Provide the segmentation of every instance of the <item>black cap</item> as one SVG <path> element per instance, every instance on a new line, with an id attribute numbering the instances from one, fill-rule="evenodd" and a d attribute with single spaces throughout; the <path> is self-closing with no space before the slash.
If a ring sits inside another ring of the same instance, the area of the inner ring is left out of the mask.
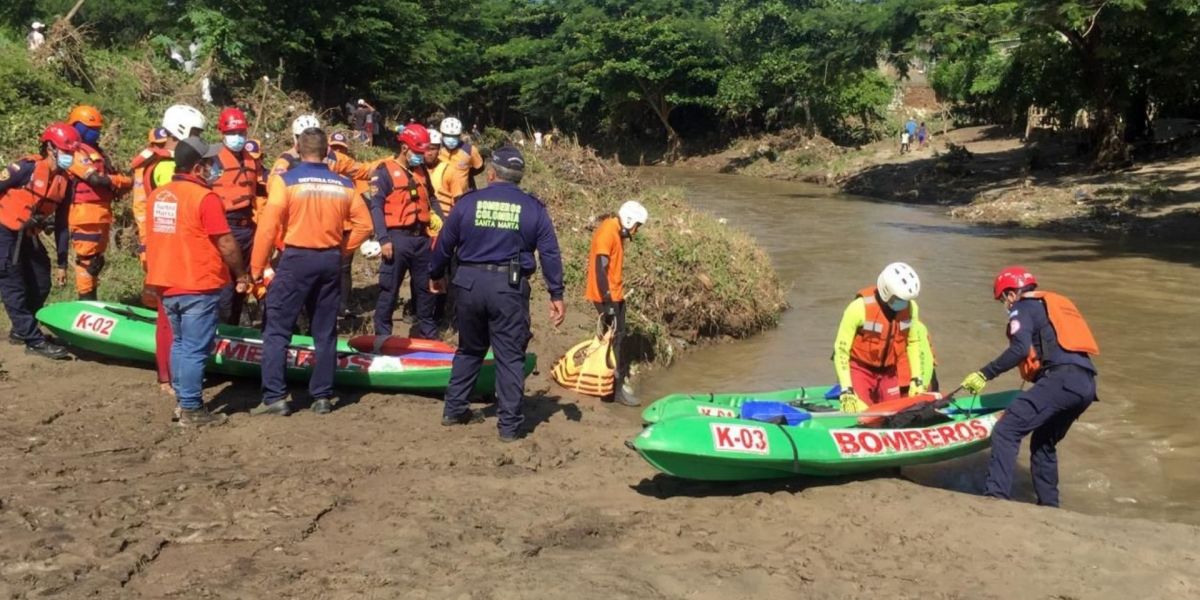
<path id="1" fill-rule="evenodd" d="M 516 147 L 509 145 L 505 145 L 493 151 L 491 159 L 494 164 L 512 170 L 523 171 L 525 167 L 525 162 L 521 153 Z"/>
<path id="2" fill-rule="evenodd" d="M 184 173 L 189 172 L 202 161 L 217 156 L 220 150 L 220 145 L 209 144 L 198 137 L 193 136 L 180 141 L 174 152 L 174 158 L 176 165 L 176 171 Z"/>

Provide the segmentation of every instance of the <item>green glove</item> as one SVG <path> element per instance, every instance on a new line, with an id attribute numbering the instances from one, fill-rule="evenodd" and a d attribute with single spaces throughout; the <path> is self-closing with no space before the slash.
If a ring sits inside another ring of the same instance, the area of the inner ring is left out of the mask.
<path id="1" fill-rule="evenodd" d="M 979 395 L 986 386 L 987 380 L 982 372 L 974 372 L 967 376 L 962 383 L 962 387 L 973 395 Z"/>
<path id="2" fill-rule="evenodd" d="M 860 413 L 868 410 L 869 406 L 856 396 L 853 390 L 846 390 L 841 393 L 839 398 L 841 411 L 845 413 Z"/>

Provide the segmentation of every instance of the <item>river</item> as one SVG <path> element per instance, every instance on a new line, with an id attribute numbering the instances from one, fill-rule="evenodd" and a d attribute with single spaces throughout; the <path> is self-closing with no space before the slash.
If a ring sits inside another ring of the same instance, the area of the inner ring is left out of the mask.
<path id="1" fill-rule="evenodd" d="M 639 396 L 648 400 L 676 391 L 765 390 L 835 382 L 830 357 L 834 333 L 842 312 L 856 290 L 874 284 L 878 271 L 890 261 L 906 261 L 920 273 L 922 314 L 934 338 L 943 390 L 949 390 L 1004 349 L 1007 312 L 991 296 L 992 277 L 1001 267 L 1018 263 L 1034 271 L 1043 288 L 1072 297 L 1089 321 L 1102 349 L 1097 361 L 1100 402 L 1090 408 L 1059 448 L 1063 506 L 1086 513 L 1200 523 L 1200 418 L 1191 409 L 1196 401 L 1200 329 L 1196 300 L 1200 292 L 1200 246 L 1137 245 L 1018 230 L 983 229 L 952 221 L 938 209 L 878 202 L 835 193 L 822 186 L 671 169 L 645 169 L 641 175 L 683 187 L 690 203 L 753 235 L 772 258 L 788 293 L 791 309 L 782 315 L 778 328 L 751 339 L 696 349 L 665 370 L 652 373 L 638 382 Z M 982 491 L 987 452 L 948 463 L 904 469 L 903 475 L 919 483 L 973 493 Z M 1025 445 L 1015 494 L 1032 502 Z M 1021 382 L 1014 372 L 990 384 L 991 391 L 1017 387 Z"/>

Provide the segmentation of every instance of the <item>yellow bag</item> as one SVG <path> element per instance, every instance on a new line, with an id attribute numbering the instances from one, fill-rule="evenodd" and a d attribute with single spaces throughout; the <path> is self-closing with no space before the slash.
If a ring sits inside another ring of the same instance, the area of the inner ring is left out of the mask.
<path id="1" fill-rule="evenodd" d="M 567 351 L 556 363 L 552 371 L 552 378 L 563 387 L 588 395 L 600 397 L 611 395 L 613 391 L 615 364 L 615 359 L 612 347 L 613 330 L 606 331 L 576 345 Z"/>

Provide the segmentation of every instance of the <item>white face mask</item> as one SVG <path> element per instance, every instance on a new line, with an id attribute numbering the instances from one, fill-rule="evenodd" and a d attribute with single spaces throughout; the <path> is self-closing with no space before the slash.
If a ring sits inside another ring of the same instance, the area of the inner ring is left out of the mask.
<path id="1" fill-rule="evenodd" d="M 245 135 L 224 135 L 224 143 L 232 152 L 239 152 L 243 150 L 247 141 Z"/>
<path id="2" fill-rule="evenodd" d="M 74 159 L 73 154 L 61 150 L 57 152 L 56 165 L 62 170 L 67 170 L 73 165 Z"/>

